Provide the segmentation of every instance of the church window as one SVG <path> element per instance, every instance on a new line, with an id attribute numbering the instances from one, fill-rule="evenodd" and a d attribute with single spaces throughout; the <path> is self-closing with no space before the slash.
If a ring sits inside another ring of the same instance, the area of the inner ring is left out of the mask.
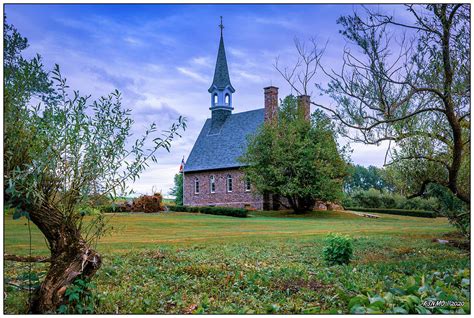
<path id="1" fill-rule="evenodd" d="M 230 101 L 230 96 L 231 95 L 227 94 L 225 96 L 225 104 L 229 105 Z"/>
<path id="2" fill-rule="evenodd" d="M 218 104 L 218 95 L 216 94 L 214 94 L 214 104 Z"/>
<path id="3" fill-rule="evenodd" d="M 196 176 L 194 183 L 194 186 L 195 194 L 199 194 L 200 188 L 199 180 Z"/>
<path id="4" fill-rule="evenodd" d="M 210 176 L 210 191 L 211 193 L 215 193 L 215 176 L 211 175 L 213 176 Z"/>
<path id="5" fill-rule="evenodd" d="M 245 180 L 245 191 L 247 192 L 251 191 L 251 185 L 250 180 L 251 179 L 247 178 Z"/>
<path id="6" fill-rule="evenodd" d="M 232 177 L 233 176 L 229 175 L 227 177 L 227 192 L 232 192 L 233 188 L 233 182 Z"/>

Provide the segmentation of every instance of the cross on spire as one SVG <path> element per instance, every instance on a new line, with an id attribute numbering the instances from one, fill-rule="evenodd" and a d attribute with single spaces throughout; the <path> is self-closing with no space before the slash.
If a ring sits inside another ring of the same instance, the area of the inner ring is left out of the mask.
<path id="1" fill-rule="evenodd" d="M 222 22 L 222 16 L 220 16 L 220 22 L 219 26 L 221 30 L 221 37 L 223 32 L 224 26 Z"/>

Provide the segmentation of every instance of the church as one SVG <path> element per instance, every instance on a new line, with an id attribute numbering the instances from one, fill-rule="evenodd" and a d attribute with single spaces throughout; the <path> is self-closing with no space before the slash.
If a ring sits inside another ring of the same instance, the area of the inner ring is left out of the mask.
<path id="1" fill-rule="evenodd" d="M 271 194 L 260 194 L 256 192 L 250 181 L 245 176 L 238 158 L 245 153 L 248 136 L 257 132 L 258 128 L 266 122 L 270 122 L 277 119 L 278 113 L 278 87 L 270 86 L 264 88 L 264 107 L 249 111 L 233 113 L 233 94 L 237 91 L 231 84 L 224 45 L 222 21 L 220 27 L 220 39 L 213 81 L 208 91 L 210 95 L 210 117 L 206 121 L 188 157 L 183 170 L 183 204 L 190 206 L 223 206 L 262 210 L 279 210 L 279 198 Z M 309 96 L 298 96 L 298 105 L 303 108 L 306 117 L 309 118 L 310 110 Z"/>

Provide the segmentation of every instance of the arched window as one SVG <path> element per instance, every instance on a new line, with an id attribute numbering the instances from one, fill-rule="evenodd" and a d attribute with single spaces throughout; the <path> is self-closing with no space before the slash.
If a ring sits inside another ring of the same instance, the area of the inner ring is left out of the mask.
<path id="1" fill-rule="evenodd" d="M 245 191 L 247 192 L 251 191 L 251 183 L 249 178 L 246 178 L 244 184 L 245 182 Z"/>
<path id="2" fill-rule="evenodd" d="M 196 177 L 194 181 L 194 189 L 195 194 L 199 194 L 200 188 L 199 179 Z"/>
<path id="3" fill-rule="evenodd" d="M 227 192 L 232 192 L 233 188 L 233 182 L 232 177 L 229 173 L 229 175 L 227 175 Z"/>
<path id="4" fill-rule="evenodd" d="M 211 193 L 215 193 L 215 176 L 213 175 L 211 176 L 210 177 L 210 191 Z"/>
<path id="5" fill-rule="evenodd" d="M 230 101 L 230 96 L 231 95 L 227 94 L 225 96 L 225 104 L 228 105 L 229 105 Z"/>
<path id="6" fill-rule="evenodd" d="M 218 104 L 218 95 L 216 94 L 214 94 L 213 98 L 214 104 Z"/>

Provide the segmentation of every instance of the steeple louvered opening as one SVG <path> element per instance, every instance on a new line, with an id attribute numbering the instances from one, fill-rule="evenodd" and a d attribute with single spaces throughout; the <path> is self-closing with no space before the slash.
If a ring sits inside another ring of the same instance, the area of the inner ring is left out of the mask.
<path id="1" fill-rule="evenodd" d="M 233 109 L 232 102 L 232 95 L 235 91 L 235 90 L 230 81 L 229 71 L 228 68 L 225 50 L 223 36 L 223 31 L 222 16 L 221 18 L 221 23 L 219 26 L 221 29 L 220 41 L 218 51 L 213 81 L 209 89 L 208 90 L 211 95 L 211 111 L 220 110 L 224 110 L 230 113 Z"/>

